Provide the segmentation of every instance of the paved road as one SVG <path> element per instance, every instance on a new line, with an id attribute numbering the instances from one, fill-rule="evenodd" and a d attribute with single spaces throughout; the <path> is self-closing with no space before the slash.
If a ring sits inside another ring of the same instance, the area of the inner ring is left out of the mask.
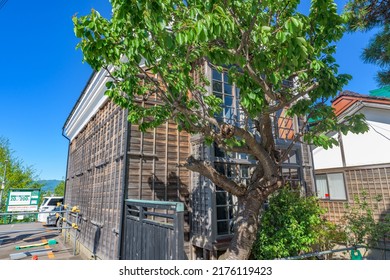
<path id="1" fill-rule="evenodd" d="M 35 222 L 37 223 L 23 223 L 7 225 L 0 225 L 0 260 L 10 260 L 10 254 L 25 252 L 28 256 L 22 259 L 27 260 L 32 259 L 34 252 L 32 251 L 43 250 L 47 250 L 44 255 L 38 256 L 38 260 L 79 260 L 83 259 L 79 255 L 73 256 L 73 250 L 69 241 L 65 245 L 63 236 L 61 236 L 57 230 L 54 230 L 50 227 L 45 226 L 41 223 Z M 45 242 L 50 239 L 54 239 L 59 243 L 54 245 L 49 245 L 26 249 L 16 250 L 15 246 L 22 246 L 35 244 Z M 53 252 L 49 252 L 50 247 Z"/>

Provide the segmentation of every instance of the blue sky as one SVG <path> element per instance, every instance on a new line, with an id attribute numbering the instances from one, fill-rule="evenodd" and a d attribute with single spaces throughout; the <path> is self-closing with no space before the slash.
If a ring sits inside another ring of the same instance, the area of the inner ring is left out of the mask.
<path id="1" fill-rule="evenodd" d="M 82 64 L 82 55 L 80 50 L 74 50 L 78 40 L 74 35 L 71 17 L 76 13 L 82 15 L 87 14 L 93 7 L 105 16 L 109 16 L 109 7 L 108 0 L 56 0 L 26 1 L 8 0 L 0 10 L 0 136 L 8 139 L 16 157 L 35 169 L 38 179 L 61 179 L 65 177 L 68 146 L 68 140 L 62 136 L 62 127 L 92 72 L 91 68 L 86 64 Z M 377 88 L 374 77 L 378 67 L 363 63 L 360 58 L 361 50 L 368 44 L 369 38 L 375 33 L 373 31 L 366 33 L 346 34 L 342 41 L 338 43 L 336 59 L 340 65 L 340 73 L 350 73 L 354 78 L 345 89 L 367 94 L 369 90 Z M 346 1 L 340 0 L 338 5 L 342 7 Z"/>

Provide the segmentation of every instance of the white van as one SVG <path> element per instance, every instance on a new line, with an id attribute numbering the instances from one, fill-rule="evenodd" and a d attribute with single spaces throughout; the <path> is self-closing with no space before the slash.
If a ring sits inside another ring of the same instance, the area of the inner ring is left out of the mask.
<path id="1" fill-rule="evenodd" d="M 58 197 L 53 196 L 49 197 L 44 197 L 44 199 L 40 207 L 39 208 L 39 212 L 49 212 L 53 210 L 57 205 L 59 203 L 63 204 L 64 198 L 62 197 Z M 38 221 L 41 222 L 46 222 L 48 217 L 49 213 L 39 213 L 38 216 Z"/>

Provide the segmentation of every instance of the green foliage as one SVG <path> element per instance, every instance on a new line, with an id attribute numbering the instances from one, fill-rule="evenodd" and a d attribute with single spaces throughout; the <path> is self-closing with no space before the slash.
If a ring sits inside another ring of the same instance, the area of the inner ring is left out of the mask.
<path id="1" fill-rule="evenodd" d="M 363 50 L 362 57 L 365 62 L 375 64 L 382 68 L 382 70 L 378 72 L 377 76 L 377 80 L 379 84 L 384 86 L 386 85 L 390 85 L 390 24 L 386 24 L 384 28 L 375 35 L 370 41 L 368 46 Z"/>
<path id="2" fill-rule="evenodd" d="M 320 216 L 325 212 L 319 205 L 316 197 L 303 197 L 296 191 L 287 186 L 283 188 L 270 198 L 269 203 L 269 209 L 265 210 L 261 217 L 261 227 L 258 234 L 258 238 L 253 249 L 253 253 L 257 259 L 273 259 L 299 255 L 299 254 L 312 251 L 313 246 L 330 239 L 324 239 L 324 233 L 329 233 L 324 228 L 324 223 Z M 329 246 L 329 244 L 322 243 L 323 246 Z"/>
<path id="3" fill-rule="evenodd" d="M 181 129 L 196 134 L 210 124 L 215 125 L 211 120 L 221 109 L 220 101 L 210 96 L 204 87 L 210 83 L 200 72 L 199 61 L 205 58 L 221 72 L 223 64 L 227 69 L 229 80 L 240 88 L 240 103 L 247 118 L 254 118 L 261 112 L 267 112 L 275 109 L 274 104 L 290 106 L 291 115 L 306 115 L 316 111 L 322 120 L 337 120 L 328 110 L 318 110 L 314 104 L 318 100 L 334 97 L 349 80 L 350 76 L 338 73 L 338 67 L 333 56 L 335 51 L 334 43 L 343 36 L 345 19 L 337 14 L 337 7 L 333 0 L 313 1 L 307 15 L 297 11 L 299 1 L 276 0 L 272 1 L 242 0 L 185 1 L 177 0 L 112 0 L 112 17 L 106 20 L 95 9 L 89 15 L 73 18 L 75 35 L 82 39 L 78 46 L 83 52 L 84 58 L 95 70 L 108 69 L 112 79 L 107 84 L 107 95 L 116 103 L 129 109 L 129 121 L 140 126 L 141 131 L 155 127 L 173 118 Z M 317 133 L 307 135 L 306 141 L 329 147 L 330 143 Z M 140 101 L 149 100 L 152 91 L 162 102 L 150 107 L 144 107 Z M 308 102 L 297 102 L 299 96 L 306 96 Z M 286 81 L 292 82 L 294 87 L 286 86 Z M 194 79 L 194 72 L 200 74 Z M 154 79 L 145 72 L 153 75 Z"/>
<path id="4" fill-rule="evenodd" d="M 336 144 L 335 140 L 326 136 L 326 132 L 339 130 L 361 132 L 366 128 L 357 118 L 345 124 L 339 124 L 335 115 L 326 101 L 335 96 L 350 79 L 349 75 L 337 73 L 339 67 L 334 58 L 335 44 L 343 36 L 345 19 L 337 13 L 337 6 L 333 0 L 311 0 L 310 11 L 298 11 L 299 0 L 204 0 L 112 0 L 112 17 L 106 20 L 95 9 L 87 16 L 73 17 L 75 35 L 81 39 L 77 47 L 82 50 L 84 59 L 97 71 L 104 70 L 109 77 L 106 94 L 115 103 L 128 109 L 130 122 L 145 130 L 156 127 L 170 120 L 175 121 L 179 129 L 194 134 L 200 134 L 208 144 L 215 143 L 226 152 L 246 153 L 257 162 L 261 174 L 251 181 L 246 193 L 270 183 L 273 190 L 277 184 L 270 180 L 279 176 L 278 171 L 279 164 L 273 136 L 274 130 L 271 119 L 280 109 L 289 108 L 289 116 L 314 118 L 323 122 L 309 132 L 303 124 L 296 136 L 304 135 L 305 142 L 328 148 Z M 210 90 L 210 68 L 226 73 L 229 83 L 235 85 L 236 93 L 230 105 L 234 104 L 236 115 L 234 120 L 223 120 L 217 115 L 226 110 L 220 98 Z M 292 239 L 291 251 L 306 250 L 317 236 L 304 235 L 306 227 L 291 220 L 290 230 L 297 230 L 299 242 Z M 215 177 L 207 169 L 202 169 L 203 175 L 213 181 Z M 232 192 L 243 193 L 237 190 L 219 182 L 221 187 Z M 186 164 L 187 168 L 196 170 L 195 165 Z M 316 224 L 313 217 L 309 224 Z"/>
<path id="5" fill-rule="evenodd" d="M 62 181 L 55 187 L 54 192 L 54 196 L 64 196 L 65 190 L 65 181 Z"/>
<path id="6" fill-rule="evenodd" d="M 370 197 L 365 189 L 359 196 L 354 196 L 354 204 L 348 204 L 345 206 L 346 212 L 343 218 L 343 230 L 345 231 L 347 238 L 347 243 L 350 245 L 367 245 L 368 247 L 372 247 L 376 245 L 378 241 L 382 239 L 385 234 L 390 232 L 390 216 L 388 213 L 382 221 L 376 220 L 374 216 L 374 209 L 370 202 Z M 379 196 L 374 198 L 379 202 L 382 198 Z"/>
<path id="7" fill-rule="evenodd" d="M 347 3 L 345 11 L 347 20 L 347 26 L 350 31 L 361 30 L 366 31 L 378 26 L 381 30 L 371 39 L 369 45 L 364 50 L 362 54 L 362 59 L 366 62 L 375 64 L 382 68 L 377 75 L 378 84 L 383 86 L 390 85 L 390 19 L 389 15 L 390 5 L 390 1 L 364 0 L 352 0 Z"/>
<path id="8" fill-rule="evenodd" d="M 6 173 L 5 182 L 5 188 L 3 194 L 3 199 L 1 202 L 2 207 L 0 211 L 1 212 L 5 210 L 5 204 L 9 188 L 15 189 L 20 188 L 40 188 L 42 185 L 36 182 L 36 180 L 33 168 L 29 166 L 24 166 L 23 162 L 12 155 L 12 151 L 8 140 L 0 137 L 0 179 L 1 177 L 0 185 L 3 181 L 4 172 Z"/>
<path id="9" fill-rule="evenodd" d="M 348 18 L 348 29 L 353 30 L 359 29 L 364 30 L 370 29 L 376 26 L 381 26 L 390 22 L 389 14 L 390 6 L 390 1 L 366 0 L 350 0 L 346 6 L 346 14 Z"/>

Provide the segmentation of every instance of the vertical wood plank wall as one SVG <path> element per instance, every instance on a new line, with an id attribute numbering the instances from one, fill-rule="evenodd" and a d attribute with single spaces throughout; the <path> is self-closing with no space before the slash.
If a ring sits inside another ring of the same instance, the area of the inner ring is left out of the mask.
<path id="1" fill-rule="evenodd" d="M 106 259 L 116 259 L 118 254 L 121 207 L 123 176 L 126 127 L 127 123 L 126 112 L 111 102 L 107 102 L 88 123 L 86 126 L 70 144 L 69 151 L 68 168 L 66 186 L 65 203 L 75 206 L 79 206 L 81 215 L 78 240 L 85 247 L 99 258 Z"/>
<path id="2" fill-rule="evenodd" d="M 189 203 L 190 183 L 190 172 L 185 168 L 177 165 L 184 163 L 189 154 L 189 135 L 185 132 L 179 132 L 175 123 L 168 122 L 158 127 L 144 132 L 139 131 L 138 125 L 131 125 L 129 133 L 128 160 L 128 168 L 127 199 L 135 199 L 183 202 L 185 206 L 184 225 L 185 239 L 186 243 L 185 248 L 188 255 L 189 252 L 189 242 L 190 227 L 189 214 L 191 211 Z"/>
<path id="3" fill-rule="evenodd" d="M 185 240 L 189 240 L 190 225 L 189 218 L 190 207 L 189 202 L 189 170 L 177 165 L 183 163 L 189 154 L 189 138 L 187 133 L 178 131 L 176 126 L 173 122 L 166 123 L 155 129 L 145 132 L 140 132 L 137 125 L 128 124 L 126 111 L 112 103 L 108 101 L 89 122 L 86 126 L 70 144 L 65 201 L 73 206 L 79 206 L 82 216 L 80 227 L 79 241 L 99 258 L 104 259 L 117 259 L 119 238 L 122 198 L 128 198 L 149 200 L 178 201 L 185 203 Z M 122 188 L 125 178 L 127 184 L 125 196 L 122 192 Z M 127 163 L 124 162 L 127 142 L 128 146 Z M 125 165 L 127 169 L 127 178 L 123 177 Z M 187 241 L 186 251 L 189 252 L 189 246 Z M 126 138 L 126 130 L 128 130 L 128 142 Z"/>

